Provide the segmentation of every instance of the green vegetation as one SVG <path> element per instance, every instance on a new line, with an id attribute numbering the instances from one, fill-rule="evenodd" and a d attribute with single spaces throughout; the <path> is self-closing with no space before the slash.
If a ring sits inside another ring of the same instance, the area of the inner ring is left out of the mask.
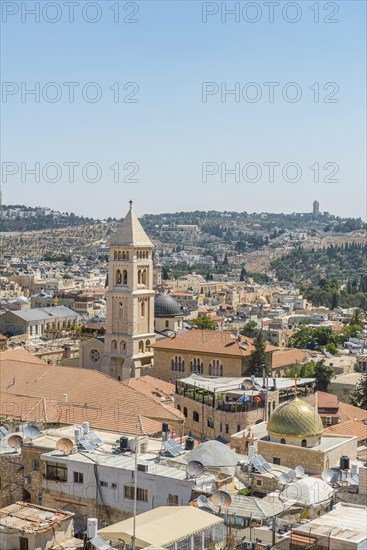
<path id="1" fill-rule="evenodd" d="M 342 329 L 337 333 L 333 332 L 331 326 L 321 326 L 312 328 L 305 324 L 303 324 L 293 333 L 291 340 L 293 347 L 303 349 L 324 348 L 330 353 L 334 355 L 337 351 L 337 347 L 342 344 L 350 338 L 359 336 L 363 329 L 360 325 L 348 325 Z"/>
<path id="2" fill-rule="evenodd" d="M 351 397 L 351 403 L 356 406 L 365 410 L 367 410 L 367 371 L 362 374 L 361 380 L 357 384 L 355 389 Z"/>
<path id="3" fill-rule="evenodd" d="M 256 331 L 257 323 L 256 321 L 252 320 L 250 320 L 245 324 L 240 332 L 243 335 L 249 337 L 254 337 Z"/>
<path id="4" fill-rule="evenodd" d="M 315 387 L 316 391 L 322 391 L 327 392 L 329 383 L 335 376 L 334 370 L 330 367 L 326 365 L 323 359 L 316 362 L 312 361 L 307 362 L 301 365 L 291 368 L 285 370 L 285 377 L 290 377 L 292 378 L 296 375 L 301 378 L 316 378 Z"/>
<path id="5" fill-rule="evenodd" d="M 248 375 L 262 376 L 262 369 L 266 364 L 266 354 L 265 350 L 267 343 L 261 331 L 259 331 L 256 336 L 254 340 L 255 351 L 251 354 L 250 365 L 248 371 Z M 269 372 L 266 374 L 270 374 Z"/>
<path id="6" fill-rule="evenodd" d="M 203 315 L 189 321 L 189 323 L 192 328 L 206 330 L 215 330 L 216 326 L 216 324 L 209 316 L 205 315 Z"/>

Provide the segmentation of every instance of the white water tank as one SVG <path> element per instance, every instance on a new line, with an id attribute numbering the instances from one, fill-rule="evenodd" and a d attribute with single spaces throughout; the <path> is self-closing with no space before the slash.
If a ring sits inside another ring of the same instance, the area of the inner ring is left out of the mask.
<path id="1" fill-rule="evenodd" d="M 76 427 L 74 431 L 75 441 L 77 443 L 78 443 L 82 434 L 82 428 L 80 427 Z"/>
<path id="2" fill-rule="evenodd" d="M 97 536 L 98 526 L 98 520 L 95 518 L 88 518 L 87 523 L 87 538 L 90 539 L 91 539 Z"/>
<path id="3" fill-rule="evenodd" d="M 84 423 L 83 421 L 83 430 L 86 435 L 89 431 L 89 422 L 85 421 Z"/>

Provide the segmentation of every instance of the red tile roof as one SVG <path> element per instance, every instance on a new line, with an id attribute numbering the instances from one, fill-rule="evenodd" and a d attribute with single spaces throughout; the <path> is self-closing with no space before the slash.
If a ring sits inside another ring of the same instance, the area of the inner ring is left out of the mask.
<path id="1" fill-rule="evenodd" d="M 154 343 L 151 347 L 156 350 L 190 351 L 194 353 L 209 353 L 212 355 L 223 355 L 237 357 L 249 356 L 254 350 L 253 339 L 243 336 L 241 338 L 241 342 L 235 341 L 229 332 L 194 329 L 180 334 L 173 338 L 167 338 Z M 266 351 L 269 352 L 279 349 L 269 344 L 266 347 Z M 248 343 L 247 349 L 240 348 L 240 343 Z"/>
<path id="2" fill-rule="evenodd" d="M 328 427 L 324 430 L 324 434 L 332 434 L 350 436 L 356 436 L 358 441 L 361 442 L 367 440 L 367 426 L 362 422 L 355 420 L 347 420 L 349 421 L 339 423 L 332 426 Z"/>
<path id="3" fill-rule="evenodd" d="M 53 366 L 48 365 L 23 350 L 21 354 L 17 351 L 0 353 L 1 412 L 4 416 L 36 420 L 52 421 L 69 424 L 79 423 L 84 420 L 88 420 L 92 427 L 135 434 L 135 426 L 144 425 L 145 433 L 155 433 L 159 430 L 159 423 L 163 421 L 176 422 L 182 418 L 181 413 L 175 409 L 149 396 L 98 371 L 71 367 Z M 67 394 L 67 403 L 64 402 Z"/>
<path id="4" fill-rule="evenodd" d="M 307 360 L 307 355 L 304 351 L 297 349 L 289 349 L 285 350 L 278 350 L 273 353 L 272 358 L 272 364 L 273 368 L 278 368 L 296 364 L 298 362 L 302 362 Z"/>

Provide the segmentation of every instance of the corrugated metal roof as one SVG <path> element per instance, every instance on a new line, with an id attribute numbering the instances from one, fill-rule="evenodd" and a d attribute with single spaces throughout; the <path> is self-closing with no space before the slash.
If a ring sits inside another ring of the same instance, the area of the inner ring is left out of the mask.
<path id="1" fill-rule="evenodd" d="M 0 525 L 22 532 L 31 533 L 47 530 L 51 528 L 55 523 L 59 523 L 64 520 L 73 517 L 74 514 L 67 512 L 46 508 L 23 502 L 18 502 L 1 509 L 0 510 Z"/>

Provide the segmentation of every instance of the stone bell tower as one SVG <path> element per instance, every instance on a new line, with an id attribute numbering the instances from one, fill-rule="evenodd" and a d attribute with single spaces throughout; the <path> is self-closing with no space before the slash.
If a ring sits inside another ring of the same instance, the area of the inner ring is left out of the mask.
<path id="1" fill-rule="evenodd" d="M 132 208 L 132 201 L 130 201 L 130 208 L 121 226 L 110 240 L 107 303 L 107 322 L 105 338 L 105 344 L 101 371 L 120 380 L 140 376 L 140 369 L 153 365 L 153 353 L 150 346 L 155 341 L 154 326 L 154 306 L 152 244 L 141 225 Z"/>

